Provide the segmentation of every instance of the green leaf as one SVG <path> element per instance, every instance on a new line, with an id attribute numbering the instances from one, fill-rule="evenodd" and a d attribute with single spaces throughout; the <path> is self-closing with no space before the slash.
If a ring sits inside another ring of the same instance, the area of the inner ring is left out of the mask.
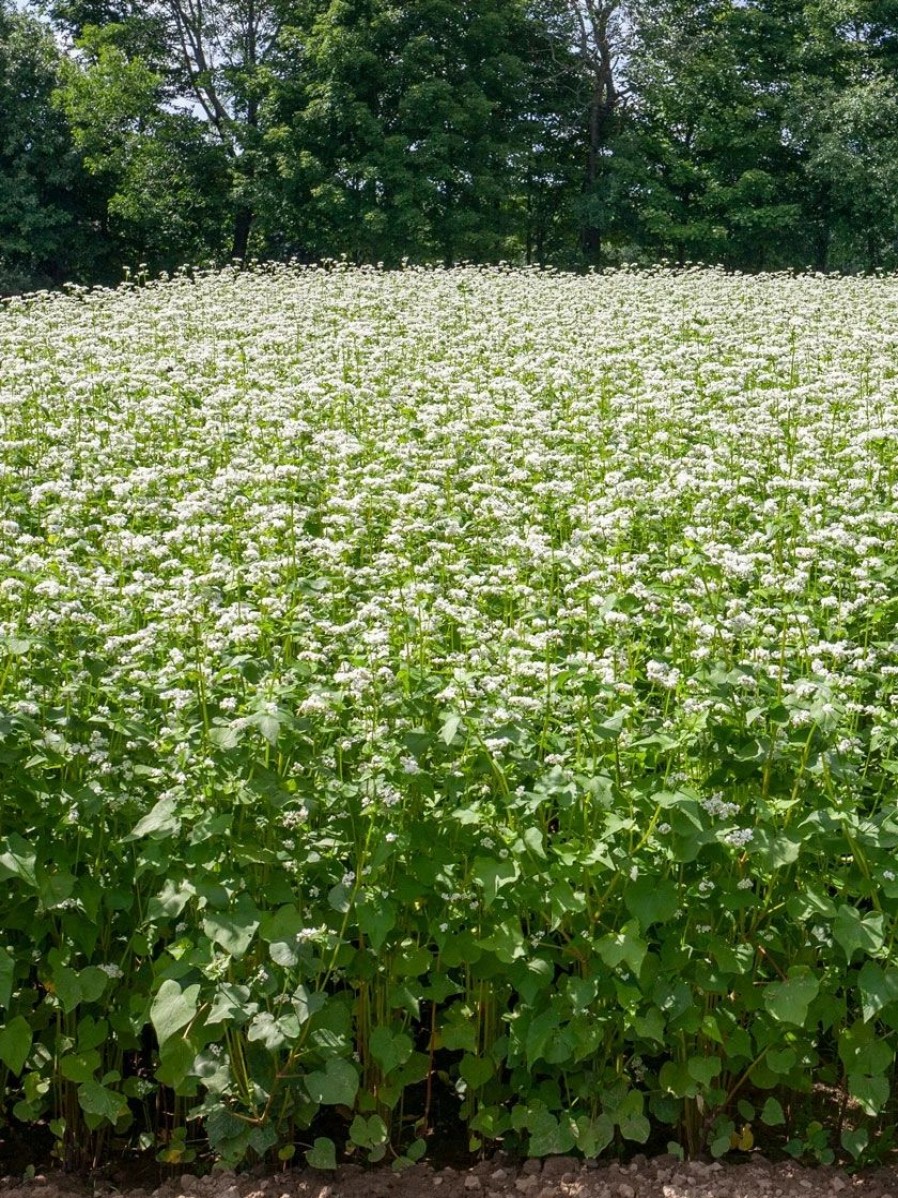
<path id="1" fill-rule="evenodd" d="M 151 898 L 147 905 L 147 922 L 157 922 L 164 918 L 177 918 L 191 898 L 196 895 L 196 890 L 188 881 L 181 881 L 177 883 L 171 880 L 167 880 L 159 894 Z"/>
<path id="2" fill-rule="evenodd" d="M 663 1091 L 681 1098 L 686 1097 L 695 1097 L 698 1092 L 698 1084 L 688 1071 L 685 1062 L 669 1061 L 664 1062 L 659 1072 L 659 1083 Z"/>
<path id="3" fill-rule="evenodd" d="M 803 1026 L 807 1018 L 809 1004 L 819 993 L 819 982 L 808 966 L 801 965 L 790 967 L 786 981 L 771 983 L 764 987 L 763 994 L 764 1006 L 773 1017 L 781 1022 Z"/>
<path id="4" fill-rule="evenodd" d="M 647 944 L 634 933 L 634 925 L 628 924 L 618 933 L 609 933 L 598 941 L 596 947 L 598 954 L 609 967 L 615 968 L 624 961 L 635 974 L 639 973 L 647 952 Z"/>
<path id="5" fill-rule="evenodd" d="M 833 937 L 842 948 L 849 964 L 857 951 L 871 955 L 879 952 L 884 944 L 883 921 L 883 913 L 874 913 L 864 916 L 853 907 L 843 903 L 838 909 L 833 926 Z"/>
<path id="6" fill-rule="evenodd" d="M 352 1106 L 359 1086 L 359 1076 L 353 1065 L 343 1058 L 329 1058 L 326 1063 L 324 1070 L 310 1073 L 305 1078 L 306 1089 L 312 1101 L 325 1105 L 339 1105 Z"/>
<path id="7" fill-rule="evenodd" d="M 166 1041 L 160 1052 L 160 1059 L 155 1073 L 156 1079 L 164 1085 L 172 1087 L 176 1093 L 182 1093 L 182 1086 L 192 1069 L 196 1056 L 196 1047 L 191 1041 L 188 1035 L 184 1037 L 173 1037 Z"/>
<path id="8" fill-rule="evenodd" d="M 522 837 L 523 843 L 535 856 L 543 860 L 546 859 L 542 830 L 534 825 L 525 829 Z"/>
<path id="9" fill-rule="evenodd" d="M 447 746 L 451 744 L 462 723 L 462 715 L 455 713 L 451 713 L 444 721 L 439 734 L 440 738 Z"/>
<path id="10" fill-rule="evenodd" d="M 30 649 L 35 642 L 29 638 L 7 636 L 2 639 L 2 644 L 5 651 L 11 656 L 21 656 L 27 654 Z"/>
<path id="11" fill-rule="evenodd" d="M 477 1049 L 477 1030 L 475 1025 L 471 1020 L 445 1021 L 439 1032 L 440 1046 L 451 1051 L 465 1050 L 474 1053 Z"/>
<path id="12" fill-rule="evenodd" d="M 690 1077 L 704 1086 L 709 1087 L 714 1079 L 720 1074 L 722 1067 L 722 1061 L 717 1056 L 697 1056 L 688 1058 L 687 1069 Z"/>
<path id="13" fill-rule="evenodd" d="M 883 1109 L 889 1097 L 890 1091 L 889 1079 L 884 1076 L 871 1076 L 854 1073 L 849 1073 L 847 1077 L 848 1089 L 851 1097 L 860 1103 L 866 1113 L 872 1116 L 878 1115 Z"/>
<path id="14" fill-rule="evenodd" d="M 717 1136 L 711 1141 L 710 1148 L 710 1153 L 714 1159 L 718 1159 L 726 1154 L 731 1149 L 731 1132 L 728 1131 L 723 1134 Z"/>
<path id="15" fill-rule="evenodd" d="M 158 840 L 165 839 L 175 835 L 180 831 L 180 821 L 175 814 L 177 807 L 177 799 L 167 796 L 158 801 L 150 811 L 140 819 L 131 832 L 122 839 L 127 843 L 148 836 Z"/>
<path id="16" fill-rule="evenodd" d="M 326 1137 L 319 1137 L 314 1140 L 313 1147 L 306 1151 L 305 1156 L 310 1167 L 321 1170 L 335 1170 L 337 1166 L 334 1140 Z"/>
<path id="17" fill-rule="evenodd" d="M 0 842 L 0 848 L 4 848 L 0 855 L 0 880 L 12 877 L 17 877 L 33 888 L 37 887 L 35 872 L 36 853 L 29 843 L 24 838 L 17 834 L 11 834 L 4 842 Z"/>
<path id="18" fill-rule="evenodd" d="M 61 1057 L 59 1064 L 60 1072 L 65 1079 L 74 1082 L 83 1083 L 94 1079 L 95 1072 L 100 1068 L 101 1062 L 100 1054 L 96 1050 L 79 1054 L 71 1054 Z"/>
<path id="19" fill-rule="evenodd" d="M 17 1075 L 21 1073 L 31 1048 L 33 1036 L 31 1027 L 23 1016 L 18 1015 L 0 1030 L 0 1059 L 9 1069 L 12 1073 Z"/>
<path id="20" fill-rule="evenodd" d="M 370 1149 L 385 1143 L 389 1137 L 388 1130 L 384 1121 L 379 1115 L 374 1114 L 367 1118 L 361 1115 L 356 1115 L 350 1127 L 349 1132 L 351 1142 L 364 1149 Z"/>
<path id="21" fill-rule="evenodd" d="M 862 1126 L 857 1128 L 844 1128 L 841 1134 L 841 1145 L 855 1160 L 859 1159 L 863 1154 L 869 1142 L 869 1132 L 866 1127 Z"/>
<path id="22" fill-rule="evenodd" d="M 311 992 L 301 983 L 293 993 L 292 1000 L 293 1009 L 300 1023 L 304 1023 L 326 1005 L 327 995 L 319 991 Z"/>
<path id="23" fill-rule="evenodd" d="M 107 1088 L 97 1081 L 90 1080 L 78 1087 L 78 1099 L 80 1107 L 88 1114 L 102 1116 L 111 1123 L 115 1123 L 123 1115 L 127 1113 L 128 1109 L 127 1101 L 124 1096 Z"/>
<path id="24" fill-rule="evenodd" d="M 200 988 L 199 984 L 193 984 L 183 990 L 175 979 L 166 979 L 160 987 L 151 1006 L 150 1019 L 155 1031 L 160 1048 L 182 1028 L 188 1025 L 196 1015 Z"/>
<path id="25" fill-rule="evenodd" d="M 252 1020 L 247 1031 L 247 1042 L 260 1042 L 270 1052 L 276 1052 L 285 1045 L 295 1041 L 299 1035 L 299 1022 L 296 1016 L 292 1014 L 278 1018 L 268 1012 L 259 1012 Z"/>
<path id="26" fill-rule="evenodd" d="M 549 1111 L 540 1111 L 529 1119 L 528 1124 L 531 1131 L 531 1135 L 528 1147 L 528 1154 L 535 1157 L 568 1153 L 575 1144 L 575 1125 L 568 1117 L 561 1121 Z"/>
<path id="27" fill-rule="evenodd" d="M 81 993 L 81 1001 L 88 1002 L 94 1002 L 99 999 L 105 990 L 110 978 L 103 970 L 96 966 L 89 966 L 78 973 L 77 978 Z"/>
<path id="28" fill-rule="evenodd" d="M 818 892 L 811 887 L 806 885 L 803 891 L 790 895 L 786 903 L 786 910 L 793 919 L 804 922 L 816 917 L 822 916 L 826 919 L 832 919 L 836 912 L 836 906 L 828 896 Z"/>
<path id="29" fill-rule="evenodd" d="M 650 1123 L 643 1113 L 644 1103 L 644 1096 L 639 1090 L 629 1090 L 623 1099 L 613 1110 L 609 1109 L 608 1113 L 618 1125 L 623 1138 L 641 1143 L 646 1142 L 650 1133 Z"/>
<path id="30" fill-rule="evenodd" d="M 89 1015 L 85 1015 L 79 1022 L 77 1030 L 77 1040 L 79 1052 L 85 1052 L 100 1046 L 109 1038 L 109 1025 L 105 1019 L 95 1020 Z"/>
<path id="31" fill-rule="evenodd" d="M 367 938 L 375 954 L 380 952 L 389 933 L 396 926 L 397 911 L 396 906 L 390 900 L 366 898 L 357 904 L 357 916 L 360 930 Z"/>
<path id="32" fill-rule="evenodd" d="M 251 1129 L 222 1105 L 215 1105 L 204 1118 L 204 1130 L 212 1147 L 218 1154 L 223 1155 L 233 1150 L 242 1155 L 248 1142 Z"/>
<path id="33" fill-rule="evenodd" d="M 394 1033 L 386 1027 L 377 1027 L 372 1033 L 369 1040 L 369 1050 L 373 1058 L 380 1066 L 384 1074 L 388 1074 L 398 1067 L 404 1064 L 410 1057 L 414 1047 L 411 1038 L 403 1032 Z"/>
<path id="34" fill-rule="evenodd" d="M 575 1127 L 576 1146 L 586 1159 L 598 1157 L 608 1145 L 612 1143 L 614 1136 L 614 1124 L 607 1115 L 603 1114 L 595 1118 L 581 1116 L 576 1120 Z"/>
<path id="35" fill-rule="evenodd" d="M 4 948 L 0 947 L 0 1008 L 8 1008 L 11 1000 L 14 977 L 15 961 L 11 954 Z"/>
<path id="36" fill-rule="evenodd" d="M 472 1089 L 479 1089 L 495 1075 L 495 1067 L 492 1061 L 488 1058 L 471 1055 L 465 1055 L 459 1065 L 459 1074 Z"/>
<path id="37" fill-rule="evenodd" d="M 243 737 L 243 732 L 241 724 L 226 723 L 228 724 L 216 724 L 209 729 L 209 738 L 212 744 L 224 751 L 228 751 L 238 746 Z"/>
<path id="38" fill-rule="evenodd" d="M 638 920 L 641 929 L 644 933 L 653 923 L 670 921 L 674 916 L 679 906 L 677 886 L 670 880 L 641 876 L 634 882 L 628 884 L 624 893 L 624 901 L 630 913 Z"/>
<path id="39" fill-rule="evenodd" d="M 68 899 L 74 891 L 76 880 L 73 874 L 65 870 L 50 872 L 39 867 L 36 871 L 36 880 L 39 899 L 42 906 L 48 910 L 58 907 Z"/>
<path id="40" fill-rule="evenodd" d="M 260 925 L 261 913 L 248 896 L 242 895 L 233 913 L 212 913 L 203 920 L 203 931 L 211 940 L 219 945 L 227 954 L 235 959 L 240 959 L 245 955 Z"/>
<path id="41" fill-rule="evenodd" d="M 898 1000 L 898 968 L 889 965 L 885 970 L 873 960 L 867 960 L 858 975 L 858 985 L 862 998 L 862 1012 L 864 1021 L 869 1022 L 886 1006 Z"/>
<path id="42" fill-rule="evenodd" d="M 474 859 L 471 869 L 472 880 L 482 886 L 484 893 L 484 907 L 490 907 L 497 897 L 500 890 L 516 881 L 519 876 L 518 866 L 512 861 L 500 860 L 479 856 Z"/>
<path id="43" fill-rule="evenodd" d="M 633 1022 L 635 1030 L 640 1037 L 644 1039 L 654 1040 L 656 1043 L 663 1044 L 665 1039 L 665 1020 L 662 1012 L 657 1006 L 652 1006 L 643 1014 L 635 1016 Z"/>
<path id="44" fill-rule="evenodd" d="M 561 1015 L 559 1009 L 553 1006 L 545 1009 L 529 1017 L 524 1038 L 527 1064 L 531 1068 L 536 1061 L 547 1056 L 551 1042 L 558 1033 L 561 1021 Z M 523 1027 L 519 1033 L 524 1031 Z"/>
<path id="45" fill-rule="evenodd" d="M 406 1150 L 406 1154 L 412 1162 L 416 1162 L 422 1159 L 426 1153 L 427 1147 L 426 1141 L 422 1138 L 418 1138 L 411 1143 Z"/>
<path id="46" fill-rule="evenodd" d="M 294 904 L 284 904 L 275 911 L 268 912 L 262 916 L 259 931 L 260 938 L 267 943 L 284 942 L 292 942 L 304 926 L 305 922 L 299 909 Z"/>
<path id="47" fill-rule="evenodd" d="M 343 914 L 347 913 L 352 907 L 352 898 L 353 888 L 345 885 L 341 882 L 331 887 L 328 893 L 328 904 L 336 911 Z"/>
<path id="48" fill-rule="evenodd" d="M 256 1013 L 258 1005 L 250 1000 L 250 992 L 248 987 L 229 983 L 218 983 L 212 1003 L 206 1015 L 206 1023 L 211 1025 L 227 1021 L 239 1027 Z"/>
<path id="49" fill-rule="evenodd" d="M 859 1075 L 881 1075 L 891 1068 L 894 1058 L 894 1053 L 889 1041 L 877 1035 L 877 1030 L 869 1023 L 857 1021 L 849 1027 L 843 1028 L 839 1035 L 838 1044 L 839 1057 L 845 1065 L 847 1072 Z"/>
<path id="50" fill-rule="evenodd" d="M 621 1120 L 620 1125 L 621 1134 L 624 1139 L 640 1143 L 646 1143 L 650 1134 L 651 1126 L 647 1117 L 641 1113 L 628 1115 Z"/>
<path id="51" fill-rule="evenodd" d="M 69 1013 L 76 1008 L 82 999 L 82 992 L 76 971 L 64 966 L 59 966 L 54 970 L 53 979 L 53 988 L 64 1013 Z"/>
<path id="52" fill-rule="evenodd" d="M 280 733 L 281 721 L 274 713 L 262 712 L 251 717 L 251 723 L 257 727 L 263 737 L 272 747 L 276 746 Z"/>
<path id="53" fill-rule="evenodd" d="M 785 1115 L 782 1107 L 779 1101 L 772 1097 L 768 1097 L 765 1102 L 760 1117 L 762 1122 L 767 1126 L 777 1126 L 785 1124 Z"/>
<path id="54" fill-rule="evenodd" d="M 794 1048 L 788 1047 L 781 1050 L 770 1050 L 767 1054 L 765 1059 L 767 1065 L 773 1073 L 780 1075 L 788 1074 L 795 1066 L 797 1062 L 797 1054 Z"/>
<path id="55" fill-rule="evenodd" d="M 273 963 L 278 965 L 285 969 L 292 969 L 298 964 L 300 957 L 295 941 L 288 942 L 276 941 L 269 944 L 269 955 Z"/>
<path id="56" fill-rule="evenodd" d="M 769 872 L 773 872 L 795 862 L 799 856 L 802 842 L 800 838 L 792 834 L 774 832 L 762 827 L 754 828 L 754 834 L 749 849 L 753 861 Z"/>

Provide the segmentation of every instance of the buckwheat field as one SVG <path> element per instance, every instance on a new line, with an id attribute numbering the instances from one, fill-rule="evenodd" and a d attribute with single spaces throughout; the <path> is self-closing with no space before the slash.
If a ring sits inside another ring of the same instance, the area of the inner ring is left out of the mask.
<path id="1" fill-rule="evenodd" d="M 256 1159 L 415 1161 L 443 1137 L 539 1155 L 621 1153 L 638 1146 L 735 1157 L 760 1141 L 809 1160 L 868 1160 L 891 1146 L 897 1017 L 898 551 L 898 281 L 655 270 L 575 276 L 512 269 L 372 270 L 278 267 L 7 301 L 0 310 L 0 1085 L 7 1120 L 46 1125 L 69 1162 L 133 1145 L 175 1164 L 209 1153 L 229 1164 Z"/>

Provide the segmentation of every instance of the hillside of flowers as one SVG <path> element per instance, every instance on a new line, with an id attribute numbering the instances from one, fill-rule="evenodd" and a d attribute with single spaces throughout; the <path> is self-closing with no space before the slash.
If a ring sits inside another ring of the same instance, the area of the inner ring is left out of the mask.
<path id="1" fill-rule="evenodd" d="M 123 288 L 12 300 L 0 310 L 0 1121 L 48 1131 L 70 1164 L 142 1148 L 162 1161 L 415 1161 L 461 1127 L 465 1147 L 598 1156 L 649 1148 L 736 1156 L 760 1142 L 804 1159 L 864 1161 L 891 1146 L 898 1016 L 898 700 L 898 280 L 654 270 L 571 276 L 500 268 L 381 272 L 330 266 L 185 275 Z"/>

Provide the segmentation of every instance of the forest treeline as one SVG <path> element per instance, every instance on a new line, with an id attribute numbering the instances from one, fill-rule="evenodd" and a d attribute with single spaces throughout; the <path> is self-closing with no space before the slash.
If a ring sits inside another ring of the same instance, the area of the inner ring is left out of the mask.
<path id="1" fill-rule="evenodd" d="M 346 258 L 358 262 L 527 262 L 573 268 L 629 261 L 696 261 L 743 269 L 889 270 L 898 266 L 898 0 L 122 0 L 0 0 L 0 293 L 75 282 L 114 282 L 143 263 L 150 273 L 234 258 Z"/>

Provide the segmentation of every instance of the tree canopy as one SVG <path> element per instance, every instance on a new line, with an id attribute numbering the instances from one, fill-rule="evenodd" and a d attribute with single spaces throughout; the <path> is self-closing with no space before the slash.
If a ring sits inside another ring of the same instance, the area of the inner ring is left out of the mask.
<path id="1" fill-rule="evenodd" d="M 876 270 L 898 267 L 898 3 L 894 0 L 407 0 L 34 0 L 28 5 L 0 0 L 0 290 L 117 279 L 140 262 L 152 271 L 232 258 L 345 257 L 358 262 L 518 261 L 574 268 L 627 261 L 704 261 L 741 269 Z"/>

